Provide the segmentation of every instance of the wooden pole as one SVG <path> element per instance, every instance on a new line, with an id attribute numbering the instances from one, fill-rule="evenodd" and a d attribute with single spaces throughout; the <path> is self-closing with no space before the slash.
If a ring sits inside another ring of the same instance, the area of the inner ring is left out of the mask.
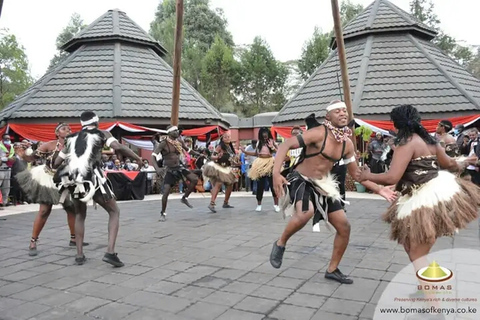
<path id="1" fill-rule="evenodd" d="M 178 126 L 179 120 L 179 110 L 180 90 L 181 68 L 181 58 L 183 35 L 183 13 L 184 9 L 183 0 L 176 0 L 176 25 L 175 34 L 174 53 L 173 70 L 174 74 L 173 79 L 172 105 L 171 116 L 171 124 L 174 126 Z"/>
<path id="2" fill-rule="evenodd" d="M 354 118 L 352 107 L 352 101 L 351 96 L 347 62 L 345 49 L 341 19 L 339 7 L 338 0 L 331 0 L 332 8 L 332 12 L 334 23 L 334 28 L 336 40 L 338 55 L 341 71 L 343 88 L 344 96 L 344 101 L 346 105 L 349 118 L 349 124 Z M 356 139 L 354 134 L 352 140 L 356 151 Z"/>

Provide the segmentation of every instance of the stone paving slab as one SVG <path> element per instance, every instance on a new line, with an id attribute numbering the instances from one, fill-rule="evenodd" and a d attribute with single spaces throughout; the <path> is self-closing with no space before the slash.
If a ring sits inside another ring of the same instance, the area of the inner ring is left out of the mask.
<path id="1" fill-rule="evenodd" d="M 249 193 L 237 193 L 231 200 L 234 209 L 218 209 L 217 214 L 211 214 L 207 208 L 209 198 L 204 195 L 194 195 L 191 200 L 193 210 L 179 203 L 177 195 L 172 195 L 166 222 L 158 222 L 160 202 L 158 196 L 151 196 L 142 201 L 120 202 L 121 224 L 116 250 L 126 267 L 114 268 L 101 261 L 107 242 L 107 214 L 100 208 L 96 211 L 90 205 L 87 220 L 86 240 L 91 244 L 84 249 L 88 260 L 84 266 L 74 266 L 75 248 L 68 247 L 69 235 L 65 213 L 57 208 L 53 211 L 40 237 L 37 257 L 28 257 L 28 247 L 36 206 L 20 206 L 2 211 L 0 223 L 0 320 L 36 319 L 156 319 L 181 320 L 189 319 L 248 320 L 301 319 L 314 320 L 361 320 L 372 319 L 376 304 L 388 283 L 409 261 L 402 247 L 389 240 L 389 226 L 381 221 L 380 216 L 388 204 L 372 195 L 349 195 L 352 204 L 347 212 L 352 228 L 350 243 L 340 267 L 343 272 L 352 276 L 355 281 L 353 285 L 342 285 L 323 278 L 330 258 L 334 235 L 323 227 L 320 233 L 313 233 L 310 223 L 291 239 L 285 253 L 284 262 L 280 269 L 273 269 L 268 260 L 273 241 L 282 233 L 285 222 L 281 216 L 273 211 L 273 204 L 268 192 L 265 196 L 263 212 L 255 212 L 255 198 Z M 479 245 L 478 222 L 474 222 L 454 238 L 441 238 L 434 247 L 433 251 L 457 247 L 478 249 Z M 223 200 L 220 196 L 216 203 L 221 204 Z"/>

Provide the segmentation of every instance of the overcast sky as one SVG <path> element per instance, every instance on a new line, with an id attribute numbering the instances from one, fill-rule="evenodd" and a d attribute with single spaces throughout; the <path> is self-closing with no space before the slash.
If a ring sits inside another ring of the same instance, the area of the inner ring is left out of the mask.
<path id="1" fill-rule="evenodd" d="M 150 23 L 153 19 L 159 0 L 84 0 L 80 1 L 66 0 L 5 0 L 0 21 L 0 28 L 7 28 L 17 36 L 18 40 L 26 49 L 33 77 L 38 78 L 44 74 L 56 50 L 55 45 L 56 37 L 68 23 L 73 12 L 79 13 L 88 25 L 108 10 L 117 8 L 121 10 L 148 32 Z M 332 28 L 331 1 L 325 0 L 211 0 L 212 7 L 222 7 L 229 24 L 228 28 L 232 34 L 236 44 L 249 44 L 257 34 L 261 36 L 269 43 L 276 58 L 285 61 L 299 58 L 303 44 L 312 35 L 315 25 L 327 31 Z M 478 31 L 478 15 L 480 8 L 480 0 L 434 0 L 436 12 L 441 21 L 441 26 L 448 34 L 471 45 L 480 45 L 480 35 Z M 389 0 L 404 10 L 409 11 L 409 0 Z M 374 0 L 352 0 L 352 2 L 367 6 Z"/>

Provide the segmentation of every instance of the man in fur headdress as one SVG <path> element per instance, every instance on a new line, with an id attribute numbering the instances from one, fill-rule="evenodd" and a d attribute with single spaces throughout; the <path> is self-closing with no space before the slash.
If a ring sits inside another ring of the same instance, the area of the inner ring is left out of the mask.
<path id="1" fill-rule="evenodd" d="M 166 221 L 166 208 L 171 187 L 181 180 L 184 182 L 189 181 L 188 189 L 182 197 L 181 202 L 191 208 L 193 207 L 189 202 L 187 198 L 193 192 L 198 181 L 198 176 L 186 168 L 184 161 L 184 152 L 198 154 L 190 148 L 186 146 L 183 140 L 179 139 L 180 134 L 179 129 L 175 126 L 169 126 L 167 129 L 168 136 L 157 144 L 152 155 L 152 162 L 155 169 L 159 175 L 162 175 L 160 168 L 157 163 L 157 157 L 160 153 L 163 159 L 163 164 L 166 169 L 164 180 L 164 190 L 162 200 L 162 207 L 160 215 L 160 221 Z"/>
<path id="2" fill-rule="evenodd" d="M 321 124 L 310 129 L 311 125 L 307 124 L 309 128 L 303 135 L 298 135 L 287 140 L 279 146 L 275 160 L 273 174 L 273 185 L 276 192 L 282 199 L 280 206 L 284 216 L 292 216 L 281 237 L 274 242 L 270 258 L 270 262 L 274 268 L 280 268 L 288 239 L 301 229 L 313 218 L 314 231 L 319 231 L 319 221 L 324 219 L 328 226 L 332 224 L 336 232 L 331 260 L 324 277 L 346 284 L 354 283 L 337 268 L 349 242 L 350 226 L 342 206 L 342 202 L 337 182 L 330 172 L 337 161 L 343 159 L 352 177 L 359 177 L 360 171 L 356 162 L 354 146 L 350 139 L 352 132 L 348 125 L 348 116 L 345 103 L 338 101 L 333 101 L 327 108 L 326 120 Z M 288 150 L 299 148 L 303 147 L 301 158 L 290 173 L 285 177 L 281 174 L 282 164 Z M 391 201 L 395 199 L 395 194 L 390 188 L 384 188 L 365 180 L 362 184 Z"/>
<path id="3" fill-rule="evenodd" d="M 119 227 L 119 216 L 120 212 L 112 189 L 102 170 L 102 150 L 105 145 L 141 163 L 142 159 L 131 150 L 117 141 L 109 132 L 98 129 L 99 119 L 95 112 L 87 111 L 82 113 L 81 120 L 82 129 L 66 138 L 65 146 L 56 159 L 53 167 L 58 169 L 53 179 L 59 184 L 61 194 L 60 203 L 70 192 L 74 203 L 76 216 L 75 227 L 77 254 L 75 262 L 80 265 L 87 261 L 83 252 L 83 244 L 87 206 L 88 201 L 92 199 L 106 210 L 109 214 L 108 235 L 108 244 L 107 251 L 102 260 L 119 268 L 124 265 L 120 260 L 114 250 Z"/>

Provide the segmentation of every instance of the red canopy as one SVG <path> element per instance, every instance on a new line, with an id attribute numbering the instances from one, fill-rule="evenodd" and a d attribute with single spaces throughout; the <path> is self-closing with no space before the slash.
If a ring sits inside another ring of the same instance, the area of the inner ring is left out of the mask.
<path id="1" fill-rule="evenodd" d="M 207 135 L 209 132 L 211 136 L 211 140 L 216 140 L 219 136 L 227 131 L 218 126 L 205 126 L 207 127 L 203 127 L 185 130 L 181 131 L 183 136 L 197 137 L 198 140 L 201 141 L 205 142 L 207 139 Z"/>
<path id="2" fill-rule="evenodd" d="M 50 141 L 56 139 L 55 133 L 55 129 L 58 124 L 10 124 L 3 128 L 2 128 L 0 132 L 4 132 L 8 128 L 24 138 L 35 141 Z M 113 129 L 116 126 L 120 127 L 125 130 L 131 132 L 149 132 L 147 131 L 164 132 L 161 130 L 139 126 L 123 122 L 117 122 L 107 122 L 99 124 L 99 129 L 109 131 Z M 78 122 L 73 124 L 69 124 L 73 132 L 79 131 L 81 129 L 81 125 Z"/>
<path id="3" fill-rule="evenodd" d="M 372 128 L 374 132 L 380 129 L 387 131 L 394 129 L 393 122 L 389 120 L 374 120 L 356 119 L 357 125 L 363 125 L 365 124 Z M 455 117 L 451 118 L 446 118 L 451 121 L 454 127 L 459 124 L 463 124 L 464 126 L 468 126 L 474 123 L 480 119 L 480 114 L 475 115 Z M 271 129 L 272 135 L 278 134 L 285 138 L 290 138 L 293 126 L 289 127 L 272 127 Z M 445 120 L 445 118 L 443 119 L 423 120 L 421 123 L 426 129 L 429 133 L 434 133 L 438 124 L 441 120 Z M 305 130 L 305 127 L 302 127 L 302 130 Z"/>
<path id="4" fill-rule="evenodd" d="M 475 122 L 480 119 L 480 115 L 477 115 L 448 118 L 447 119 L 452 122 L 454 127 L 459 124 L 463 124 L 463 125 L 467 126 Z M 366 123 L 372 126 L 385 130 L 394 130 L 393 122 L 384 120 L 369 120 L 361 119 Z M 437 126 L 440 121 L 445 119 L 436 119 L 432 120 L 423 120 L 421 123 L 429 133 L 435 132 Z"/>
<path id="5" fill-rule="evenodd" d="M 272 128 L 271 126 L 271 132 L 274 137 L 277 134 L 281 136 L 286 139 L 290 138 L 292 136 L 291 133 L 292 129 L 294 128 L 293 126 L 289 127 L 277 127 L 273 126 Z M 304 126 L 300 128 L 304 131 L 306 130 L 306 126 Z"/>

